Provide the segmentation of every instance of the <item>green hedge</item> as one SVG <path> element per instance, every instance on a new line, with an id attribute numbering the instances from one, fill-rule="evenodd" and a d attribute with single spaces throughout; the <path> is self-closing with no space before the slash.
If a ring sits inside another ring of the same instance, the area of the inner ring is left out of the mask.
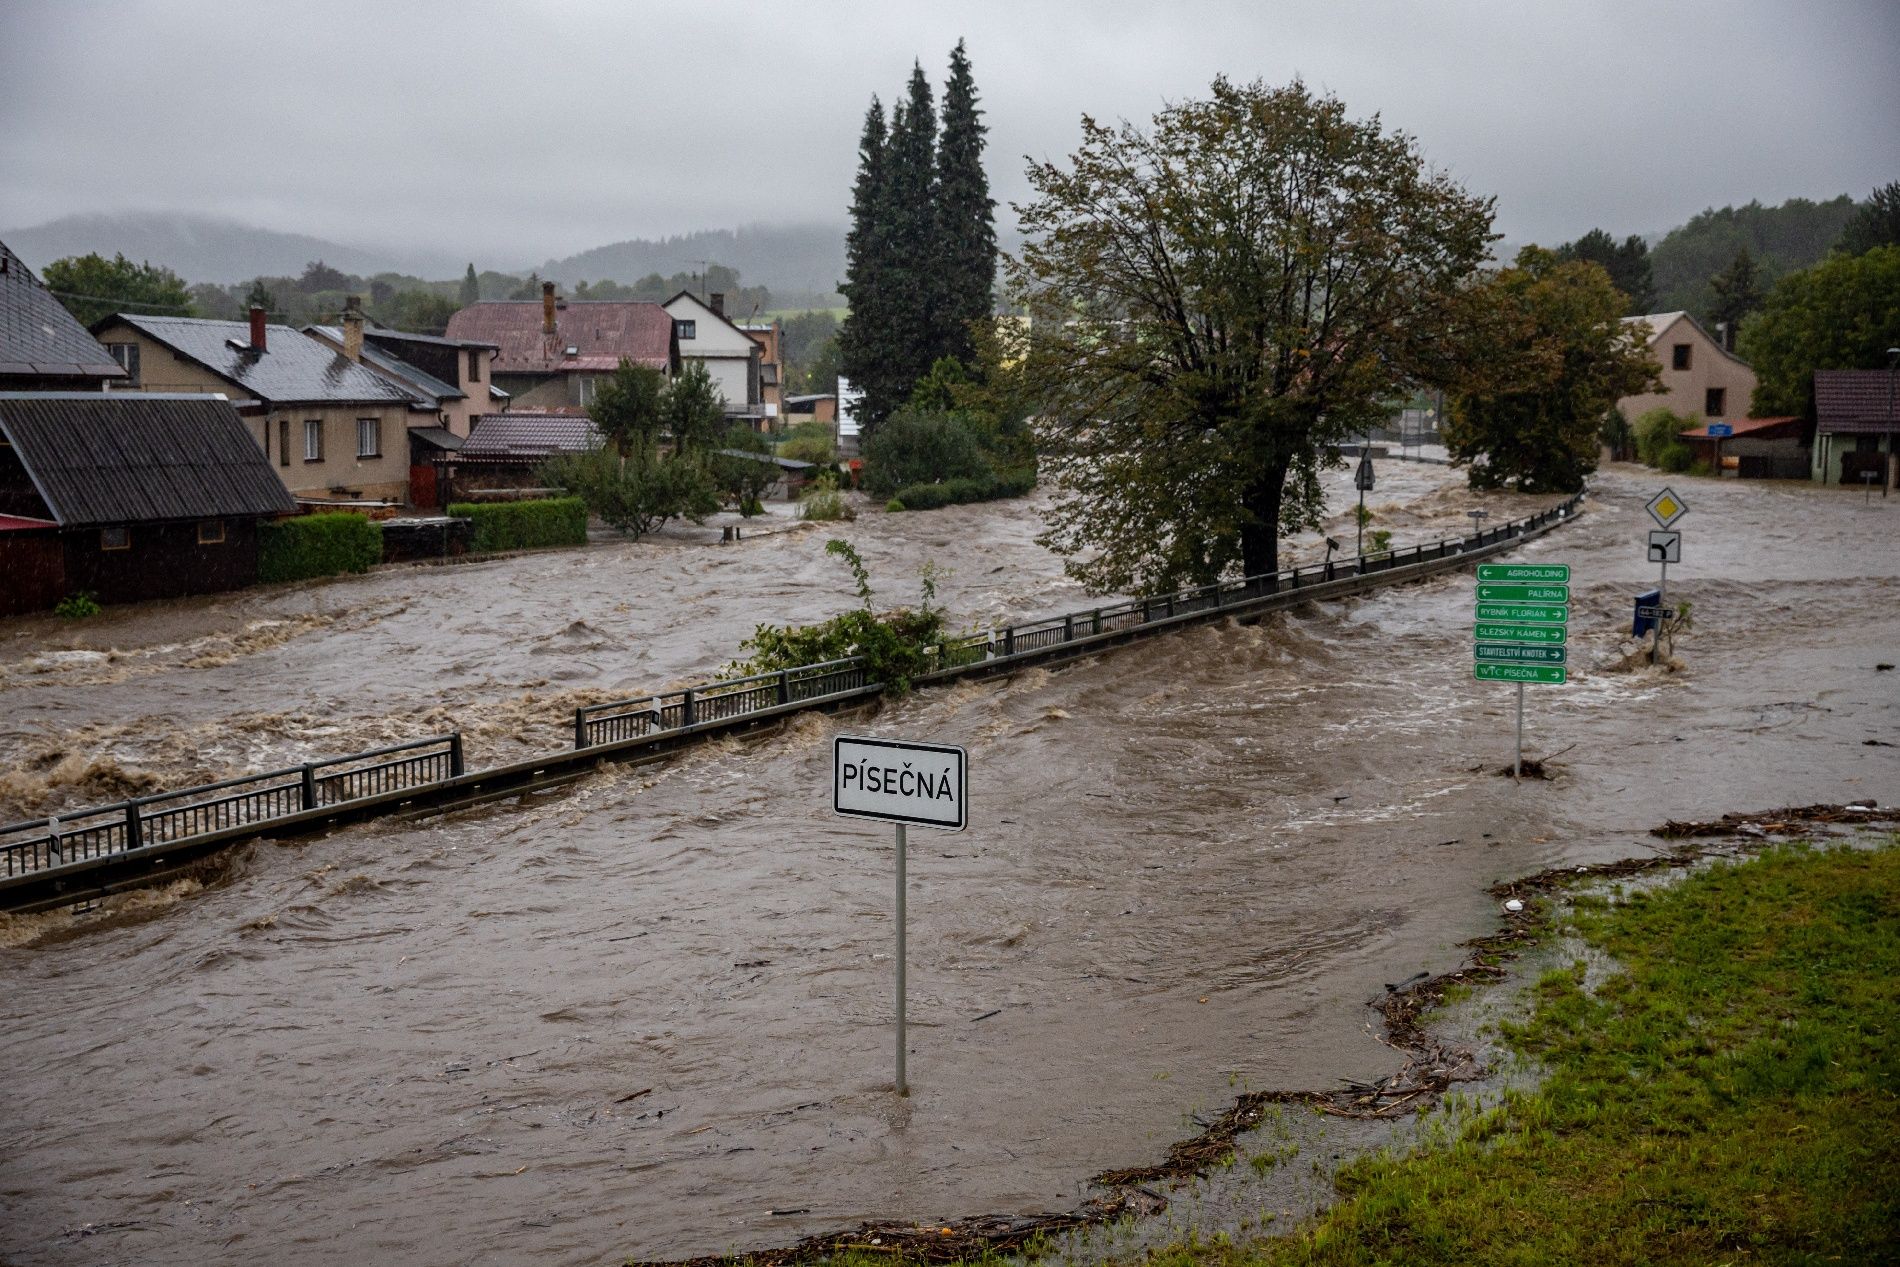
<path id="1" fill-rule="evenodd" d="M 335 512 L 300 516 L 260 525 L 258 575 L 260 582 L 280 582 L 346 573 L 361 573 L 382 561 L 382 526 L 357 513 Z"/>
<path id="2" fill-rule="evenodd" d="M 577 497 L 513 502 L 457 503 L 446 508 L 449 515 L 473 520 L 473 532 L 469 550 L 480 553 L 539 547 L 585 545 L 587 538 L 588 509 L 584 500 Z"/>
<path id="3" fill-rule="evenodd" d="M 899 489 L 892 500 L 900 504 L 899 508 L 905 510 L 927 510 L 949 505 L 1000 499 L 1025 495 L 1035 487 L 1036 479 L 1034 471 L 1014 471 L 1003 474 L 977 478 L 955 479 L 938 483 L 915 484 Z"/>

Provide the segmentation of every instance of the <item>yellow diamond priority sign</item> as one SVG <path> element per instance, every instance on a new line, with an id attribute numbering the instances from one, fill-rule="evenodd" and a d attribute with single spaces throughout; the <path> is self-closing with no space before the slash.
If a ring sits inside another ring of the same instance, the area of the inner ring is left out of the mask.
<path id="1" fill-rule="evenodd" d="M 1666 487 L 1647 504 L 1647 510 L 1662 528 L 1667 529 L 1678 519 L 1688 511 L 1688 507 L 1671 488 Z"/>

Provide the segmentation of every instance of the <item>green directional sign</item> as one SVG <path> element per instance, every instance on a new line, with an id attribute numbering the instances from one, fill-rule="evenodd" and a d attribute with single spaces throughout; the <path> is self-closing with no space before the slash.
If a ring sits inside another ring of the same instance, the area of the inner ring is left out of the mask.
<path id="1" fill-rule="evenodd" d="M 1566 670 L 1560 666 L 1513 664 L 1503 664 L 1479 662 L 1474 665 L 1474 678 L 1483 681 L 1498 681 L 1531 684 L 1563 684 L 1566 680 Z"/>
<path id="2" fill-rule="evenodd" d="M 1512 603 L 1479 601 L 1476 606 L 1476 617 L 1479 622 L 1496 621 L 1556 624 L 1567 624 L 1568 607 L 1561 605 L 1535 605 Z"/>
<path id="3" fill-rule="evenodd" d="M 1480 564 L 1477 569 L 1478 579 L 1485 582 L 1532 582 L 1567 583 L 1570 577 L 1569 565 L 1553 564 Z"/>
<path id="4" fill-rule="evenodd" d="M 1526 583 L 1479 583 L 1476 596 L 1479 601 L 1522 601 L 1546 603 L 1569 603 L 1569 586 L 1560 584 Z"/>
<path id="5" fill-rule="evenodd" d="M 1566 649 L 1561 646 L 1540 646 L 1484 642 L 1475 643 L 1474 652 L 1477 661 L 1495 663 L 1538 663 L 1561 664 L 1566 662 Z"/>
<path id="6" fill-rule="evenodd" d="M 1567 628 L 1561 625 L 1533 625 L 1480 622 L 1475 625 L 1475 638 L 1480 642 L 1506 642 L 1524 644 L 1543 644 L 1560 645 L 1566 642 Z"/>

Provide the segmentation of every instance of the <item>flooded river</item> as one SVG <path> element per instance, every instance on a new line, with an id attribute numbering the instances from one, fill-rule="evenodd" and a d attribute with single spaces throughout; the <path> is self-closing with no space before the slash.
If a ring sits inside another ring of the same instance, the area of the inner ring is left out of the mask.
<path id="1" fill-rule="evenodd" d="M 1494 772 L 1510 759 L 1512 688 L 1471 681 L 1469 575 L 1153 640 L 1065 668 L 923 693 L 857 718 L 805 718 L 754 745 L 720 744 L 659 765 L 616 769 L 527 802 L 251 847 L 226 882 L 154 913 L 0 951 L 0 1057 L 12 1073 L 0 1123 L 0 1258 L 17 1263 L 591 1262 L 755 1248 L 870 1217 L 926 1218 L 1070 1208 L 1099 1169 L 1151 1162 L 1244 1087 L 1322 1087 L 1392 1068 L 1362 1002 L 1420 969 L 1447 970 L 1496 917 L 1482 888 L 1500 877 L 1640 852 L 1661 819 L 1900 792 L 1900 670 L 1899 570 L 1900 504 L 1807 487 L 1676 479 L 1692 509 L 1670 595 L 1695 610 L 1677 673 L 1624 669 L 1631 594 L 1654 580 L 1641 546 L 1653 477 L 1614 468 L 1583 516 L 1515 556 L 1573 565 L 1572 684 L 1530 691 L 1527 750 L 1557 756 L 1555 782 L 1516 784 Z M 635 547 L 394 574 L 237 600 L 247 621 L 341 614 L 229 665 L 193 668 L 168 649 L 97 685 L 13 664 L 4 697 L 21 738 L 148 716 L 200 735 L 257 712 L 260 691 L 354 739 L 373 712 L 347 676 L 353 663 L 397 713 L 440 705 L 466 717 L 526 690 L 647 689 L 720 663 L 754 620 L 822 616 L 849 596 L 810 535 L 727 548 Z M 843 730 L 967 744 L 972 755 L 970 830 L 911 833 L 911 1099 L 891 1094 L 892 860 L 888 830 L 828 813 L 829 739 Z M 951 566 L 951 610 L 971 622 L 1079 607 L 1021 505 L 863 519 L 848 529 L 891 590 L 903 591 L 926 556 Z M 1385 510 L 1399 534 L 1463 518 L 1444 471 L 1386 464 L 1380 478 L 1411 481 L 1413 510 Z M 589 675 L 556 680 L 533 649 L 578 624 L 605 645 L 548 659 Z M 191 607 L 153 619 L 213 620 Z"/>

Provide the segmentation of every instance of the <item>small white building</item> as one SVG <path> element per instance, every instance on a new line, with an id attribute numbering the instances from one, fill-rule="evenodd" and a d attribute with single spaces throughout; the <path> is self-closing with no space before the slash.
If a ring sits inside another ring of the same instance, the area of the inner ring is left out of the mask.
<path id="1" fill-rule="evenodd" d="M 704 302 L 689 291 L 680 292 L 662 305 L 673 320 L 682 365 L 695 361 L 703 364 L 725 401 L 728 417 L 750 419 L 756 428 L 765 419 L 761 379 L 762 348 L 760 343 L 724 315 L 724 295 L 714 292 Z"/>

